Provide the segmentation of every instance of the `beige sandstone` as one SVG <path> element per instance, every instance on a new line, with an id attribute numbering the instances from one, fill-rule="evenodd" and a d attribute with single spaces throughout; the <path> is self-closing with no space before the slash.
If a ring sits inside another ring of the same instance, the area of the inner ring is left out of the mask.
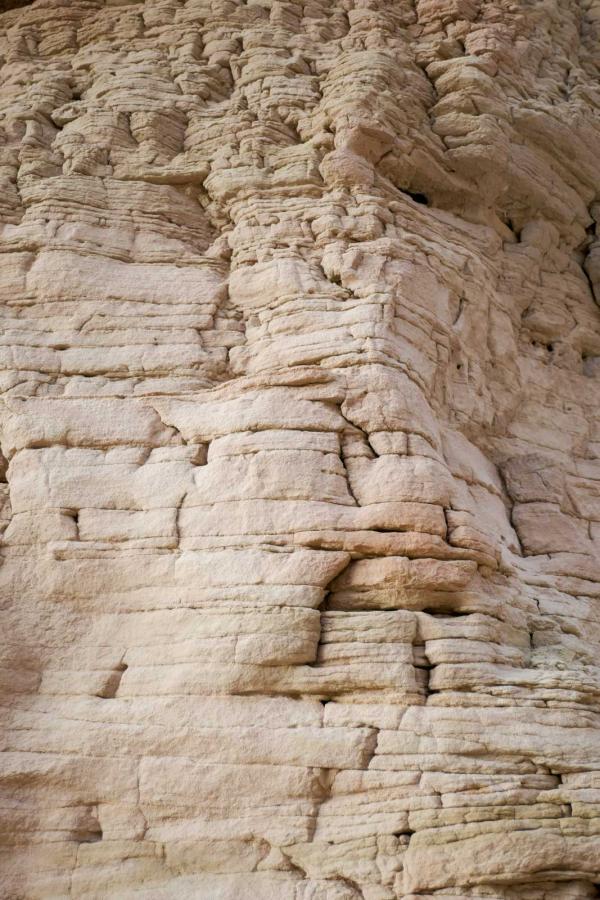
<path id="1" fill-rule="evenodd" d="M 600 231 L 600 0 L 7 0 L 0 4 L 0 266 L 1 614 L 0 897 L 10 900 L 163 900 L 582 900 L 600 896 Z"/>

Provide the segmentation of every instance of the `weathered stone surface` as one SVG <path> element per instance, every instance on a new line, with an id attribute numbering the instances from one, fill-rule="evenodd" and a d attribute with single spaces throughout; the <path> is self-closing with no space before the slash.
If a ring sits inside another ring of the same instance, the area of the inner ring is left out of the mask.
<path id="1" fill-rule="evenodd" d="M 0 272 L 1 614 L 0 896 L 9 900 L 166 898 L 212 900 L 580 900 L 600 896 L 600 298 L 600 1 L 584 0 L 11 0 L 0 4 Z"/>

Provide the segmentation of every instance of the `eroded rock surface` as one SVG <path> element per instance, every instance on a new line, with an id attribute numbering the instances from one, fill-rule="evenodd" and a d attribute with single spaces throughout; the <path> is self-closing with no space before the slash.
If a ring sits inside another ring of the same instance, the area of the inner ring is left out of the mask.
<path id="1" fill-rule="evenodd" d="M 4 3 L 0 18 L 1 430 L 3 484 L 2 617 L 2 898 L 200 898 L 204 900 L 463 900 L 581 900 L 598 896 L 600 877 L 600 319 L 599 171 L 600 1 L 590 0 L 39 0 Z"/>

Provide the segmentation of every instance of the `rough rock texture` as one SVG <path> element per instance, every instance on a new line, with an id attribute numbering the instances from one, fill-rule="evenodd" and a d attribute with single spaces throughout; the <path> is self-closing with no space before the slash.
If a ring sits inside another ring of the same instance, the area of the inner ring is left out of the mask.
<path id="1" fill-rule="evenodd" d="M 579 900 L 599 896 L 600 870 L 600 359 L 600 245 L 593 217 L 599 217 L 600 1 L 588 0 L 37 0 L 2 3 L 0 121 L 1 440 L 3 457 L 2 633 L 1 892 L 2 898 L 200 898 L 204 900 L 379 900 L 482 897 L 494 900 Z"/>

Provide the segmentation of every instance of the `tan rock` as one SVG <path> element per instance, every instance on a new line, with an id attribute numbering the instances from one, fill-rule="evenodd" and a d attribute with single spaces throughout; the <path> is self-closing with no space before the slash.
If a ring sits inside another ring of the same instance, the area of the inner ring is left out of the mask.
<path id="1" fill-rule="evenodd" d="M 8 0 L 0 5 L 0 645 L 0 896 L 9 900 L 181 900 L 593 900 L 600 884 L 600 273 L 598 2 L 503 0 Z"/>

